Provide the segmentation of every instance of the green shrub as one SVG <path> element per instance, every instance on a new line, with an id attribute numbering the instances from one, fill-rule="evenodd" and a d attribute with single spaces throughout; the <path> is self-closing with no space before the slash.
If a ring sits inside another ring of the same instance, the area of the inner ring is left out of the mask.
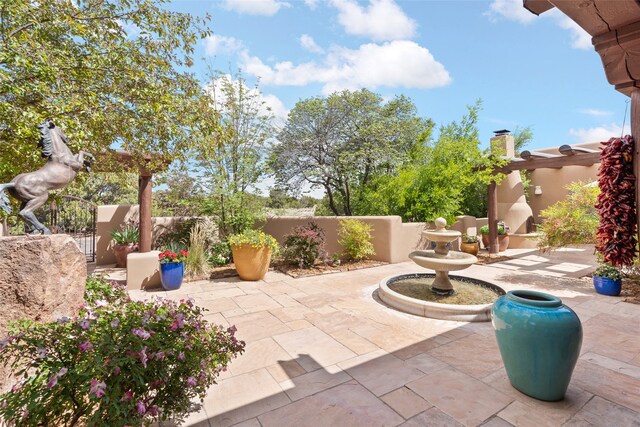
<path id="1" fill-rule="evenodd" d="M 204 398 L 208 389 L 233 357 L 244 351 L 244 343 L 235 338 L 235 327 L 227 328 L 209 324 L 203 317 L 203 310 L 189 301 L 175 302 L 167 299 L 150 302 L 131 301 L 123 287 L 110 285 L 100 279 L 91 279 L 87 281 L 86 304 L 75 319 L 62 318 L 47 325 L 25 320 L 10 324 L 8 338 L 0 342 L 0 360 L 9 361 L 12 373 L 21 377 L 10 391 L 0 396 L 0 418 L 10 425 L 33 426 L 72 426 L 76 425 L 99 426 L 148 425 L 155 421 L 184 416 L 191 408 L 193 398 Z"/>
<path id="2" fill-rule="evenodd" d="M 296 227 L 292 230 L 292 233 L 285 236 L 282 251 L 282 256 L 285 263 L 292 264 L 297 264 L 300 268 L 311 267 L 315 264 L 316 259 L 321 256 L 324 252 L 325 239 L 324 230 L 311 221 L 308 225 Z"/>
<path id="3" fill-rule="evenodd" d="M 373 245 L 371 232 L 373 231 L 372 226 L 357 219 L 342 219 L 340 222 L 340 227 L 338 231 L 338 242 L 343 248 L 346 255 L 356 261 L 365 259 L 376 254 Z"/>
<path id="4" fill-rule="evenodd" d="M 541 233 L 538 245 L 542 251 L 574 244 L 594 244 L 599 220 L 595 205 L 600 191 L 598 187 L 591 185 L 586 182 L 579 181 L 570 184 L 566 187 L 569 191 L 567 198 L 547 207 L 539 214 L 543 219 L 537 230 Z"/>
<path id="5" fill-rule="evenodd" d="M 498 235 L 505 235 L 506 233 L 504 225 L 500 224 L 497 226 Z M 487 225 L 485 225 L 481 227 L 480 230 L 481 235 L 488 235 L 489 233 L 489 226 Z"/>
<path id="6" fill-rule="evenodd" d="M 210 246 L 209 251 L 208 261 L 210 265 L 215 266 L 222 266 L 228 264 L 232 258 L 232 254 L 231 249 L 229 243 L 225 241 L 221 241 L 213 244 Z"/>

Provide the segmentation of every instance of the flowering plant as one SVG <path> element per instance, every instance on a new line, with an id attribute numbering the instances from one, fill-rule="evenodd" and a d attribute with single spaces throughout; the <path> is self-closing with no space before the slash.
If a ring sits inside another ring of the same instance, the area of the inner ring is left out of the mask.
<path id="1" fill-rule="evenodd" d="M 187 259 L 188 255 L 187 251 L 181 249 L 179 252 L 164 251 L 159 253 L 159 260 L 160 264 L 174 263 L 183 262 Z"/>
<path id="2" fill-rule="evenodd" d="M 611 279 L 617 281 L 622 280 L 622 272 L 617 268 L 607 263 L 603 263 L 597 268 L 593 274 L 594 276 L 598 276 Z"/>
<path id="3" fill-rule="evenodd" d="M 189 301 L 177 302 L 159 299 L 153 302 L 132 302 L 123 288 L 92 277 L 87 281 L 86 304 L 75 319 L 64 318 L 46 325 L 25 320 L 10 325 L 11 335 L 0 343 L 0 360 L 11 361 L 12 372 L 20 378 L 10 391 L 0 396 L 0 418 L 12 425 L 49 425 L 53 426 L 98 425 L 149 425 L 155 420 L 163 420 L 184 415 L 190 410 L 193 397 L 203 399 L 207 389 L 232 358 L 244 351 L 244 342 L 235 339 L 235 327 L 227 328 L 210 324 L 202 317 L 203 310 Z"/>
<path id="4" fill-rule="evenodd" d="M 289 264 L 296 264 L 301 268 L 312 267 L 317 259 L 320 255 L 325 255 L 325 239 L 324 230 L 315 223 L 311 222 L 306 225 L 295 227 L 290 234 L 284 236 L 284 241 L 282 253 L 283 260 Z"/>
<path id="5" fill-rule="evenodd" d="M 228 241 L 231 246 L 236 246 L 249 245 L 255 248 L 265 247 L 269 247 L 274 255 L 277 253 L 279 249 L 278 243 L 274 237 L 261 231 L 255 230 L 247 230 L 242 233 L 230 235 Z"/>

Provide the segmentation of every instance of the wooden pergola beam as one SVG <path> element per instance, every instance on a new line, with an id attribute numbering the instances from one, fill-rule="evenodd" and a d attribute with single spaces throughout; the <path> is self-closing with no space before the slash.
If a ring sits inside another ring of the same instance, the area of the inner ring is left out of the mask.
<path id="1" fill-rule="evenodd" d="M 590 166 L 600 162 L 600 153 L 596 151 L 592 153 L 577 153 L 571 156 L 557 156 L 549 158 L 530 158 L 529 160 L 517 159 L 512 159 L 509 164 L 495 170 L 496 173 L 507 173 L 518 170 L 531 170 L 545 168 L 559 168 L 567 166 Z"/>
<path id="2" fill-rule="evenodd" d="M 94 165 L 94 170 L 100 172 L 114 173 L 121 172 L 135 173 L 139 174 L 138 189 L 139 221 L 139 252 L 143 253 L 151 251 L 152 231 L 152 224 L 151 220 L 152 210 L 152 181 L 153 173 L 165 170 L 171 162 L 170 160 L 157 154 L 151 154 L 147 153 L 137 156 L 125 151 L 119 150 L 105 150 L 96 156 L 97 160 Z M 159 159 L 156 163 L 152 168 L 155 159 Z"/>
<path id="3" fill-rule="evenodd" d="M 560 146 L 558 150 L 563 155 L 567 156 L 571 156 L 575 155 L 579 153 L 597 153 L 598 151 L 596 150 L 580 147 L 568 145 L 564 145 Z"/>

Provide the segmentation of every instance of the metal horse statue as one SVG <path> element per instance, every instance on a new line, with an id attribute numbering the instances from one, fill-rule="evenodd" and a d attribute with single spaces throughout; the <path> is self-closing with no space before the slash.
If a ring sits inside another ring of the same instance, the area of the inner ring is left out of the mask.
<path id="1" fill-rule="evenodd" d="M 0 206 L 8 215 L 12 212 L 5 190 L 13 197 L 21 202 L 20 210 L 18 215 L 32 228 L 32 233 L 51 234 L 51 231 L 36 218 L 34 211 L 40 207 L 47 201 L 50 190 L 59 189 L 66 186 L 73 180 L 80 169 L 85 168 L 89 173 L 92 162 L 95 158 L 89 153 L 81 150 L 76 156 L 70 150 L 66 144 L 68 140 L 64 132 L 49 119 L 37 125 L 41 135 L 38 145 L 42 150 L 42 156 L 47 158 L 47 163 L 39 169 L 33 172 L 19 174 L 9 183 L 0 185 Z"/>

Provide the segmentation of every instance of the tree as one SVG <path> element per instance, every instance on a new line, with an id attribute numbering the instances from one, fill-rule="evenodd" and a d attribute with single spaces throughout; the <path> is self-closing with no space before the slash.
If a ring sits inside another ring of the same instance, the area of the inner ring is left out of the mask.
<path id="1" fill-rule="evenodd" d="M 85 200 L 89 200 L 98 205 L 129 204 L 138 204 L 138 175 L 129 173 L 91 173 L 89 174 L 81 174 L 68 186 L 59 192 L 59 194 L 72 195 Z"/>
<path id="2" fill-rule="evenodd" d="M 417 117 L 415 105 L 407 97 L 399 96 L 385 103 L 381 96 L 363 89 L 358 91 L 347 91 L 337 92 L 326 98 L 317 97 L 299 101 L 291 112 L 284 128 L 277 137 L 281 144 L 275 145 L 270 157 L 270 165 L 275 174 L 277 186 L 286 187 L 298 192 L 306 186 L 323 188 L 326 193 L 329 207 L 335 215 L 352 215 L 361 193 L 379 173 L 391 173 L 407 159 L 423 132 L 431 126 L 430 121 Z"/>
<path id="3" fill-rule="evenodd" d="M 158 216 L 167 216 L 190 217 L 199 215 L 201 211 L 204 196 L 202 188 L 196 180 L 186 172 L 177 167 L 174 167 L 166 173 L 158 176 L 157 184 L 164 185 L 167 187 L 154 192 L 154 213 Z"/>
<path id="4" fill-rule="evenodd" d="M 207 204 L 207 212 L 219 217 L 223 233 L 240 232 L 246 224 L 253 225 L 251 218 L 257 213 L 250 210 L 259 205 L 249 192 L 264 175 L 266 170 L 264 159 L 269 140 L 275 134 L 272 111 L 265 103 L 257 85 L 250 89 L 239 71 L 235 76 L 214 73 L 211 82 L 205 89 L 210 98 L 209 101 L 217 113 L 218 128 L 198 128 L 202 135 L 202 143 L 196 148 L 194 153 L 198 168 L 201 172 L 211 200 Z"/>
<path id="5" fill-rule="evenodd" d="M 114 143 L 132 152 L 157 152 L 174 156 L 182 156 L 188 147 L 197 142 L 190 133 L 194 124 L 200 122 L 199 113 L 207 107 L 198 81 L 185 70 L 192 64 L 193 45 L 210 31 L 204 27 L 208 18 L 201 19 L 162 8 L 166 0 L 54 0 L 20 1 L 2 0 L 0 18 L 0 140 L 0 182 L 5 182 L 20 172 L 35 169 L 41 161 L 35 145 L 38 139 L 35 125 L 48 117 L 65 129 L 73 152 L 81 148 L 95 154 Z"/>
<path id="6" fill-rule="evenodd" d="M 405 221 L 431 221 L 440 216 L 445 217 L 450 224 L 455 220 L 455 216 L 461 214 L 464 201 L 467 197 L 466 192 L 480 186 L 486 186 L 494 177 L 491 170 L 502 161 L 493 159 L 479 147 L 477 124 L 480 101 L 468 108 L 468 113 L 458 122 L 453 122 L 441 128 L 439 138 L 435 143 L 427 143 L 420 151 L 423 155 L 416 157 L 414 161 L 401 168 L 395 176 L 380 176 L 376 185 L 369 193 L 369 203 L 365 205 L 377 211 L 364 211 L 363 214 L 372 214 L 401 215 Z"/>
<path id="7" fill-rule="evenodd" d="M 521 152 L 523 148 L 531 142 L 533 138 L 533 133 L 530 125 L 523 128 L 517 126 L 512 133 L 514 140 L 514 144 L 516 155 L 517 155 Z"/>

